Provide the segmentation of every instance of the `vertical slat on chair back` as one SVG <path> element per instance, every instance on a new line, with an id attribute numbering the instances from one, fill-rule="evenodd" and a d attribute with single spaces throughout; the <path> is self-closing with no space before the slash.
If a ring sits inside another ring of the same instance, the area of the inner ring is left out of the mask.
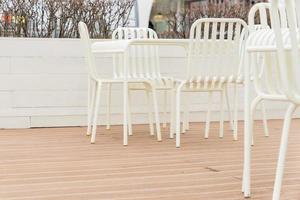
<path id="1" fill-rule="evenodd" d="M 201 77 L 208 82 L 210 81 L 208 77 L 212 77 L 219 78 L 231 76 L 238 76 L 240 64 L 240 53 L 241 44 L 244 40 L 244 38 L 247 34 L 247 25 L 242 19 L 224 19 L 207 18 L 198 20 L 191 26 L 190 39 L 188 61 L 187 79 L 192 79 L 196 76 Z"/>
<path id="2" fill-rule="evenodd" d="M 84 49 L 85 59 L 87 64 L 89 76 L 93 78 L 93 79 L 97 79 L 98 77 L 97 71 L 95 65 L 95 61 L 94 56 L 91 51 L 91 44 L 88 29 L 85 23 L 83 22 L 79 22 L 78 27 L 80 36 Z"/>
<path id="3" fill-rule="evenodd" d="M 160 77 L 159 60 L 158 47 L 153 45 L 135 45 L 130 47 L 129 52 L 129 57 L 128 76 L 135 78 L 151 78 Z M 151 29 L 147 28 L 118 28 L 113 32 L 112 39 L 119 40 L 143 39 L 158 39 L 156 32 Z M 116 78 L 124 76 L 122 69 L 121 57 L 115 55 L 114 60 L 114 75 Z"/>
<path id="4" fill-rule="evenodd" d="M 298 104 L 300 103 L 300 93 L 297 83 L 299 78 L 298 74 L 299 74 L 300 63 L 299 54 L 299 30 L 300 16 L 299 12 L 300 6 L 300 2 L 297 0 L 286 0 L 285 2 L 287 15 L 288 27 L 288 34 L 284 33 L 280 26 L 280 17 L 277 11 L 278 9 L 278 0 L 272 0 L 271 12 L 272 16 L 272 26 L 273 26 L 276 39 L 277 53 L 280 72 L 280 76 L 282 84 L 283 92 L 290 100 Z M 291 50 L 285 50 L 288 46 Z"/>

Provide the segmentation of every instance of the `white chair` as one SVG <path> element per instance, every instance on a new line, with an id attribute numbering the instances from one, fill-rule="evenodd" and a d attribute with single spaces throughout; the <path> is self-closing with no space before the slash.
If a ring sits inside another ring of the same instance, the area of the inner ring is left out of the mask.
<path id="1" fill-rule="evenodd" d="M 134 72 L 128 67 L 129 61 L 129 56 L 128 56 L 130 48 L 128 47 L 123 53 L 122 51 L 118 61 L 123 64 L 119 66 L 121 66 L 123 71 L 118 78 L 103 79 L 97 71 L 95 64 L 95 60 L 91 47 L 92 44 L 90 40 L 88 30 L 86 24 L 80 21 L 79 26 L 79 31 L 81 39 L 83 45 L 87 64 L 88 65 L 89 81 L 88 90 L 89 88 L 88 101 L 88 128 L 87 133 L 89 136 L 92 132 L 91 143 L 94 143 L 96 138 L 97 121 L 99 105 L 101 97 L 101 88 L 103 84 L 124 84 L 123 90 L 124 96 L 123 100 L 124 106 L 124 110 L 123 145 L 128 145 L 128 104 L 127 106 L 128 99 L 127 95 L 128 91 L 128 83 L 142 83 L 147 85 L 153 96 L 153 101 L 155 117 L 156 122 L 157 140 L 160 141 L 162 140 L 160 129 L 158 111 L 157 103 L 156 92 L 155 88 L 150 80 L 146 77 L 133 77 L 130 75 Z M 128 44 L 128 41 L 124 41 L 114 42 L 109 43 L 112 45 L 122 44 L 120 45 Z M 93 122 L 93 128 L 92 125 L 92 120 Z M 110 48 L 113 50 L 113 47 Z"/>
<path id="2" fill-rule="evenodd" d="M 249 31 L 265 29 L 270 29 L 271 27 L 270 21 L 271 3 L 255 3 L 251 8 L 248 15 L 248 19 Z M 280 14 L 280 24 L 281 28 L 287 28 L 287 24 L 286 11 L 284 6 L 280 6 L 278 7 L 278 11 Z"/>
<path id="3" fill-rule="evenodd" d="M 257 31 L 263 29 L 269 29 L 268 19 L 267 19 L 269 8 L 270 10 L 270 3 L 256 3 L 251 9 L 249 13 L 249 30 L 250 32 Z M 234 91 L 233 114 L 234 119 L 232 124 L 235 138 L 235 140 L 237 140 L 238 130 L 238 87 L 239 85 L 243 86 L 244 84 L 244 80 L 241 76 L 238 81 L 231 83 L 234 87 Z M 265 137 L 269 137 L 269 132 L 267 122 L 266 111 L 265 106 L 263 101 L 261 101 L 261 109 L 263 122 L 264 132 Z M 188 107 L 185 106 L 183 128 L 183 133 L 184 131 L 189 129 L 189 114 Z M 280 9 L 280 12 L 284 13 L 286 9 Z M 244 47 L 244 43 L 241 43 L 241 51 Z M 287 24 L 286 23 L 283 19 L 283 26 Z M 258 19 L 259 24 L 258 22 L 257 24 L 255 19 Z M 258 14 L 259 18 L 256 18 L 257 14 Z M 244 72 L 240 72 L 241 75 Z M 228 100 L 226 104 L 229 104 Z M 253 139 L 252 144 L 253 145 L 254 144 Z"/>
<path id="4" fill-rule="evenodd" d="M 278 0 L 272 0 L 272 10 L 271 14 L 272 18 L 272 23 L 276 39 L 277 55 L 279 66 L 281 84 L 282 88 L 282 92 L 287 99 L 291 103 L 286 113 L 283 129 L 280 148 L 279 157 L 277 166 L 275 183 L 274 185 L 273 200 L 279 200 L 280 196 L 286 156 L 288 144 L 289 130 L 292 116 L 295 111 L 300 104 L 300 92 L 298 83 L 300 62 L 299 56 L 299 30 L 300 16 L 299 12 L 300 8 L 300 0 L 285 0 L 286 7 L 286 11 L 288 24 L 288 32 L 282 30 L 281 25 L 282 18 L 277 11 L 278 9 Z"/>
<path id="5" fill-rule="evenodd" d="M 251 66 L 252 71 L 254 75 L 254 83 L 256 91 L 258 95 L 256 99 L 254 99 L 251 105 L 251 110 L 250 119 L 251 123 L 250 127 L 244 127 L 250 129 L 250 133 L 253 134 L 253 117 L 256 105 L 262 100 L 285 102 L 290 102 L 290 105 L 285 115 L 279 157 L 276 174 L 273 196 L 273 200 L 279 200 L 284 169 L 285 160 L 288 142 L 289 129 L 293 113 L 300 104 L 300 92 L 297 87 L 297 82 L 300 64 L 299 55 L 298 38 L 299 34 L 297 22 L 300 23 L 300 16 L 295 12 L 300 10 L 300 1 L 286 0 L 286 8 L 280 7 L 277 0 L 272 0 L 271 4 L 267 5 L 271 12 L 271 29 L 264 29 L 250 34 L 247 44 L 247 58 Z M 250 194 L 249 183 L 250 183 L 249 174 L 246 175 L 244 170 L 243 186 L 243 190 Z M 263 56 L 264 63 L 259 62 L 261 56 Z M 264 73 L 260 74 L 261 68 L 264 68 Z M 250 169 L 250 167 L 245 165 L 246 169 Z M 265 22 L 267 19 L 266 14 L 265 16 Z M 250 161 L 246 164 L 250 165 Z"/>
<path id="6" fill-rule="evenodd" d="M 229 83 L 238 83 L 243 81 L 241 73 L 242 68 L 241 57 L 242 54 L 241 47 L 248 33 L 247 25 L 242 19 L 225 19 L 207 18 L 205 19 L 199 19 L 192 25 L 190 33 L 190 42 L 188 56 L 188 60 L 186 80 L 182 81 L 179 85 L 176 92 L 176 147 L 180 147 L 180 100 L 181 92 L 208 92 L 209 94 L 208 111 L 206 123 L 205 138 L 208 138 L 209 134 L 210 113 L 212 97 L 212 92 L 219 92 L 221 96 L 220 111 L 220 126 L 219 137 L 222 138 L 224 134 L 223 124 L 224 124 L 224 104 L 223 100 L 225 95 L 228 104 L 227 87 Z M 235 130 L 234 135 L 234 139 L 237 140 L 237 133 Z M 230 108 L 228 105 L 229 114 L 230 114 Z"/>
<path id="7" fill-rule="evenodd" d="M 256 31 L 265 30 L 269 30 L 271 29 L 270 18 L 270 14 L 271 4 L 269 3 L 258 3 L 254 5 L 253 5 L 249 12 L 248 19 L 249 30 L 250 34 L 254 33 Z M 251 117 L 253 120 L 255 116 L 255 112 L 260 102 L 261 104 L 264 132 L 265 137 L 269 137 L 269 132 L 267 122 L 266 112 L 264 103 L 263 99 L 259 97 L 259 94 L 256 98 L 255 103 L 252 108 L 251 111 Z M 287 22 L 285 8 L 281 6 L 278 11 L 280 13 L 281 17 L 281 27 L 283 28 L 287 28 Z M 261 54 L 257 54 L 257 61 L 260 66 L 264 66 L 264 62 L 268 62 L 270 60 L 266 58 L 260 53 Z M 264 74 L 266 69 L 263 67 L 261 67 L 257 76 L 257 79 L 258 77 L 261 81 L 266 77 L 263 77 Z M 252 146 L 254 143 L 254 137 L 252 134 Z M 252 75 L 251 80 L 252 82 L 254 78 Z M 251 71 L 251 74 L 253 74 L 253 71 Z"/>
<path id="8" fill-rule="evenodd" d="M 157 91 L 164 91 L 164 107 L 163 105 L 164 120 L 163 127 L 166 127 L 167 99 L 167 92 L 174 90 L 174 81 L 172 78 L 163 76 L 160 71 L 159 56 L 158 47 L 154 45 L 149 45 L 141 46 L 138 45 L 130 47 L 130 58 L 129 69 L 133 73 L 129 75 L 134 78 L 145 78 L 151 81 Z M 112 35 L 112 40 L 122 40 L 145 39 L 158 39 L 156 32 L 151 29 L 147 28 L 126 28 L 120 27 L 115 30 Z M 151 103 L 149 97 L 151 90 L 147 85 L 143 84 L 138 84 L 129 84 L 129 100 L 128 104 L 129 112 L 129 135 L 132 135 L 132 131 L 131 124 L 132 124 L 130 115 L 131 111 L 130 107 L 131 101 L 130 95 L 131 91 L 145 91 L 148 101 L 148 114 L 150 129 L 150 134 L 154 135 L 153 119 L 152 114 Z M 114 78 L 118 79 L 123 76 L 122 73 L 122 66 L 120 65 L 118 56 L 114 56 L 114 61 L 113 74 Z M 107 129 L 111 128 L 110 127 L 110 119 L 111 111 L 110 107 L 111 97 L 111 86 L 109 83 L 108 87 L 107 102 L 108 102 L 107 109 Z"/>

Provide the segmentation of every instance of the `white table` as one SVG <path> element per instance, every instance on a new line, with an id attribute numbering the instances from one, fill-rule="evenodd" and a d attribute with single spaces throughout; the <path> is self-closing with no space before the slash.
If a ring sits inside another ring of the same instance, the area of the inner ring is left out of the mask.
<path id="1" fill-rule="evenodd" d="M 186 49 L 188 49 L 189 41 L 188 39 L 134 39 L 130 40 L 121 40 L 107 41 L 95 42 L 93 43 L 91 48 L 93 53 L 116 53 L 121 52 L 128 48 L 129 45 L 146 45 L 175 46 L 180 46 Z"/>

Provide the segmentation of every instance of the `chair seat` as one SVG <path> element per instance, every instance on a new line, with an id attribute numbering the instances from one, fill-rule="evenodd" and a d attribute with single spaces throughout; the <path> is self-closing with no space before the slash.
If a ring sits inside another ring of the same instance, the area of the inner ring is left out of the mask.
<path id="1" fill-rule="evenodd" d="M 239 75 L 240 76 L 230 75 L 232 76 L 222 77 L 210 76 L 200 77 L 202 76 L 194 77 L 192 78 L 187 81 L 186 82 L 186 89 L 190 88 L 191 89 L 221 89 L 224 85 L 225 84 L 229 83 L 238 84 L 243 84 L 244 80 L 243 76 Z"/>
<path id="2" fill-rule="evenodd" d="M 165 90 L 172 89 L 174 85 L 175 81 L 173 78 L 165 77 L 160 77 L 156 78 L 148 79 L 148 81 L 152 83 L 158 91 L 159 90 Z M 129 89 L 132 90 L 145 90 L 147 89 L 145 83 L 130 83 L 129 85 Z"/>
<path id="3" fill-rule="evenodd" d="M 274 31 L 271 29 L 262 29 L 264 30 L 259 30 L 254 32 L 249 36 L 247 44 L 247 50 L 250 51 L 276 51 L 276 40 Z M 291 48 L 290 35 L 289 29 L 284 28 L 284 29 L 281 30 L 282 32 L 284 47 L 285 49 L 289 49 Z"/>

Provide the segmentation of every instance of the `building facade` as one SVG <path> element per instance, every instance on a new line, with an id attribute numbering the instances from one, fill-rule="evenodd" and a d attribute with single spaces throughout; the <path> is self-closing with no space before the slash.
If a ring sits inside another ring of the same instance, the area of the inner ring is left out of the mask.
<path id="1" fill-rule="evenodd" d="M 168 13 L 173 12 L 178 12 L 178 13 L 184 9 L 192 10 L 196 10 L 200 7 L 210 4 L 220 4 L 229 5 L 229 6 L 238 4 L 241 6 L 245 6 L 254 4 L 260 2 L 266 2 L 269 0 L 138 0 L 139 9 L 138 10 L 139 15 L 138 16 L 139 26 L 143 27 L 147 27 L 149 25 L 149 21 L 154 24 L 155 24 L 156 30 L 165 29 L 166 23 L 164 20 L 164 16 Z"/>

